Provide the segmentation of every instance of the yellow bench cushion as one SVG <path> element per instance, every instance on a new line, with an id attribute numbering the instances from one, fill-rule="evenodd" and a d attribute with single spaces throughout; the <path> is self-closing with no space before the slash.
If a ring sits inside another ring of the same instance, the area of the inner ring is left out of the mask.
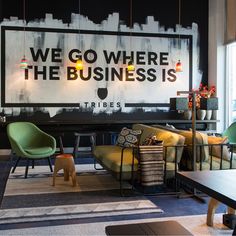
<path id="1" fill-rule="evenodd" d="M 97 160 L 107 167 L 110 170 L 114 172 L 118 173 L 120 172 L 121 158 L 122 147 L 115 145 L 101 145 L 95 147 L 93 153 Z M 131 172 L 132 170 L 132 148 L 126 148 L 124 152 L 122 170 L 122 172 Z M 135 157 L 134 160 L 134 171 L 138 171 L 138 161 Z"/>

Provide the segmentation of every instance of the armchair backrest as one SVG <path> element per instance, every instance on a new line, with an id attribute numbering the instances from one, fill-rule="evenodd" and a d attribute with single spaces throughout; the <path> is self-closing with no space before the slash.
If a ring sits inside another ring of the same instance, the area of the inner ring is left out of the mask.
<path id="1" fill-rule="evenodd" d="M 14 122 L 7 125 L 7 133 L 11 146 L 11 147 L 16 154 L 22 156 L 27 156 L 24 149 L 27 148 L 33 148 L 45 146 L 48 146 L 52 148 L 52 152 L 54 152 L 56 148 L 56 140 L 51 136 L 39 129 L 37 126 L 30 122 Z"/>
<path id="2" fill-rule="evenodd" d="M 231 143 L 236 143 L 236 122 L 232 123 L 223 133 L 224 138 L 226 136 L 228 137 L 228 141 Z"/>
<path id="3" fill-rule="evenodd" d="M 33 124 L 29 122 L 12 122 L 14 123 L 10 123 L 7 127 L 7 133 L 10 140 L 12 139 L 16 142 L 20 144 L 22 147 L 31 146 L 39 134 L 38 128 Z"/>

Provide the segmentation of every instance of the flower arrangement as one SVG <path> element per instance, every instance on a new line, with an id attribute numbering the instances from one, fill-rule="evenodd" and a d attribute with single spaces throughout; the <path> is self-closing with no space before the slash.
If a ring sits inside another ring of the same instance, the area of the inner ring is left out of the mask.
<path id="1" fill-rule="evenodd" d="M 209 98 L 213 96 L 215 94 L 216 88 L 215 86 L 208 87 L 207 85 L 203 85 L 202 82 L 199 87 L 200 88 L 196 90 L 192 90 L 198 92 L 196 95 L 196 107 L 197 109 L 200 108 L 200 99 L 203 98 Z M 188 104 L 189 108 L 192 108 L 192 95 L 189 95 L 189 102 Z"/>
<path id="2" fill-rule="evenodd" d="M 215 86 L 212 86 L 208 88 L 208 87 L 206 84 L 205 86 L 201 83 L 198 90 L 200 93 L 199 92 L 200 97 L 208 98 L 212 97 L 215 93 L 216 89 Z"/>

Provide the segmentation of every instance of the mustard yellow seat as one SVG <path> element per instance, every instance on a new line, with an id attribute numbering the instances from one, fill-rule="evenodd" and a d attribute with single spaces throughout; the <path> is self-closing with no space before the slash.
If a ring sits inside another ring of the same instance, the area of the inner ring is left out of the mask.
<path id="1" fill-rule="evenodd" d="M 104 166 L 109 170 L 119 179 L 120 177 L 121 163 L 121 159 L 122 147 L 121 147 L 117 145 L 102 145 L 100 146 L 95 146 L 94 151 L 93 153 L 96 158 L 97 161 Z M 123 174 L 122 175 L 122 179 L 126 180 L 131 178 L 132 167 L 133 159 L 133 148 L 125 148 L 124 150 L 123 157 L 124 155 L 122 166 L 122 170 Z M 133 171 L 137 171 L 138 169 L 138 165 L 137 154 L 134 155 L 134 160 Z"/>

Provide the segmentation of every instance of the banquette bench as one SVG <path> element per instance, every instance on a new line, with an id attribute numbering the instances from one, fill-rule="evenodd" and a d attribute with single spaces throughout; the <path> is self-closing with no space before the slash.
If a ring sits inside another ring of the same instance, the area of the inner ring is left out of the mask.
<path id="1" fill-rule="evenodd" d="M 110 171 L 120 182 L 120 187 L 122 190 L 122 180 L 131 180 L 135 173 L 135 176 L 139 169 L 139 146 L 135 147 L 124 147 L 117 145 L 98 145 L 94 147 L 93 154 L 97 162 L 102 165 L 105 169 Z M 178 169 L 178 166 L 180 162 L 183 150 L 185 139 L 182 135 L 160 128 L 158 128 L 142 124 L 134 124 L 132 127 L 133 130 L 141 130 L 142 132 L 140 137 L 139 144 L 141 146 L 145 139 L 152 136 L 156 136 L 157 139 L 163 141 L 164 151 L 164 159 L 165 165 L 164 175 L 165 180 L 175 177 L 175 174 Z"/>

